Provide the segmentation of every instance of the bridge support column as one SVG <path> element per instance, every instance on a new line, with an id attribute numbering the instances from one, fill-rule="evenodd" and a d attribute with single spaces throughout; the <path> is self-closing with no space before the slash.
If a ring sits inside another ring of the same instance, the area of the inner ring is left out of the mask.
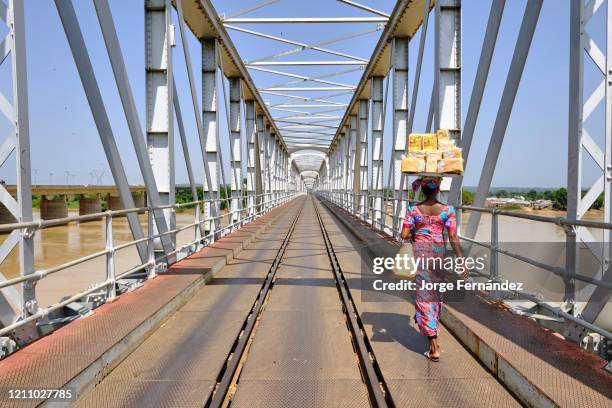
<path id="1" fill-rule="evenodd" d="M 358 161 L 359 171 L 358 177 L 359 179 L 359 188 L 358 192 L 360 193 L 359 206 L 359 210 L 362 214 L 362 219 L 367 220 L 369 208 L 367 195 L 369 191 L 368 184 L 368 114 L 369 102 L 365 99 L 361 99 L 359 102 L 358 138 L 359 146 L 357 150 L 359 155 Z"/>
<path id="2" fill-rule="evenodd" d="M 346 132 L 343 127 L 339 140 L 339 148 L 338 153 L 339 165 L 340 175 L 339 173 L 340 181 L 340 194 L 341 206 L 346 209 L 347 188 L 347 184 L 348 180 L 347 173 L 348 169 L 347 162 L 348 153 Z"/>
<path id="3" fill-rule="evenodd" d="M 358 120 L 356 115 L 349 115 L 349 163 L 348 161 L 349 168 L 349 186 L 350 190 L 349 201 L 351 207 L 351 211 L 353 214 L 357 214 L 359 201 L 357 195 L 359 183 L 358 170 L 359 166 L 357 144 L 357 130 L 358 126 L 357 124 Z"/>
<path id="4" fill-rule="evenodd" d="M 580 220 L 600 195 L 604 196 L 604 210 L 603 221 L 609 223 L 612 219 L 612 84 L 610 80 L 612 71 L 612 2 L 591 3 L 581 0 L 570 3 L 569 108 L 568 141 L 567 200 L 567 219 L 572 220 Z M 589 231 L 583 227 L 566 228 L 566 256 L 565 267 L 567 275 L 564 279 L 565 292 L 563 310 L 579 316 L 589 323 L 596 323 L 611 298 L 610 290 L 602 286 L 596 287 L 589 285 L 577 290 L 574 279 L 571 275 L 576 273 L 581 265 L 579 248 L 583 242 L 597 260 L 598 270 L 594 273 L 605 282 L 612 282 L 612 272 L 610 266 L 612 233 L 608 230 L 603 231 L 601 244 L 597 244 Z M 603 141 L 594 141 L 586 131 L 583 124 L 593 113 L 594 108 L 600 104 L 604 105 L 604 120 L 599 122 L 605 128 Z M 591 67 L 596 66 L 603 75 L 597 76 L 599 86 L 585 96 L 585 60 Z M 589 332 L 582 327 L 572 322 L 565 322 L 564 335 L 579 344 Z M 586 24 L 597 25 L 605 30 L 607 41 L 601 43 L 606 46 L 605 51 L 600 49 L 596 41 L 590 39 L 585 29 Z M 591 185 L 583 185 L 582 174 L 586 166 L 597 168 L 598 179 Z M 600 7 L 605 9 L 605 19 L 599 22 L 590 22 Z M 591 154 L 584 155 L 585 150 Z M 591 44 L 585 48 L 585 43 Z"/>
<path id="5" fill-rule="evenodd" d="M 446 0 L 436 2 L 435 9 L 435 46 L 434 65 L 435 85 L 434 94 L 435 102 L 434 129 L 448 129 L 453 139 L 460 145 L 461 133 L 461 11 L 460 0 Z M 445 177 L 441 186 L 441 199 L 447 202 L 452 178 Z M 450 204 L 456 205 L 460 202 Z"/>
<path id="6" fill-rule="evenodd" d="M 372 89 L 371 93 L 372 105 L 372 143 L 371 147 L 372 167 L 372 194 L 373 198 L 372 219 L 372 224 L 376 227 L 382 229 L 384 220 L 383 211 L 383 128 L 383 77 L 379 76 L 372 77 Z"/>
<path id="7" fill-rule="evenodd" d="M 407 199 L 406 189 L 407 185 L 407 176 L 401 172 L 401 157 L 407 150 L 408 95 L 408 74 L 409 40 L 407 37 L 394 37 L 394 48 L 393 65 L 394 69 L 393 78 L 393 139 L 394 141 L 392 159 L 392 178 L 394 193 L 396 199 L 393 203 L 393 220 L 392 224 L 393 228 L 392 232 L 394 236 L 399 236 L 401 221 L 406 212 L 406 201 L 398 201 Z"/>
<path id="8" fill-rule="evenodd" d="M 261 212 L 264 208 L 265 202 L 265 195 L 266 189 L 265 185 L 266 163 L 265 145 L 266 141 L 264 119 L 263 115 L 256 115 L 256 128 L 255 141 L 256 155 L 255 178 L 255 192 L 258 197 L 256 201 L 257 205 L 257 212 Z"/>
<path id="9" fill-rule="evenodd" d="M 278 152 L 275 133 L 271 133 L 270 142 L 270 171 L 271 193 L 271 199 L 275 201 L 277 198 L 277 184 Z"/>
<path id="10" fill-rule="evenodd" d="M 113 196 L 109 194 L 107 197 L 107 206 L 108 210 L 113 210 L 111 211 L 124 209 L 124 207 L 122 203 L 121 198 L 116 196 Z"/>
<path id="11" fill-rule="evenodd" d="M 97 213 L 101 212 L 101 201 L 100 196 L 98 193 L 95 198 L 81 196 L 79 200 L 79 215 L 84 215 Z"/>
<path id="12" fill-rule="evenodd" d="M 251 100 L 247 100 L 245 103 L 246 108 L 245 117 L 246 122 L 245 126 L 247 145 L 247 198 L 248 216 L 253 217 L 256 211 L 255 204 L 255 159 L 256 154 L 255 145 L 256 132 L 255 121 L 255 112 L 256 108 L 255 101 Z"/>
<path id="13" fill-rule="evenodd" d="M 272 136 L 270 132 L 270 127 L 266 122 L 264 129 L 264 153 L 265 157 L 264 176 L 264 190 L 266 194 L 264 197 L 265 203 L 264 207 L 267 211 L 270 207 L 272 198 L 272 176 L 271 172 L 272 164 L 271 150 L 272 146 Z"/>
<path id="14" fill-rule="evenodd" d="M 67 195 L 62 195 L 56 196 L 50 200 L 46 195 L 42 195 L 40 205 L 40 215 L 41 219 L 45 220 L 49 220 L 62 218 L 66 218 L 68 216 Z"/>
<path id="15" fill-rule="evenodd" d="M 174 118 L 172 112 L 173 101 L 172 52 L 173 31 L 171 10 L 168 6 L 169 2 L 158 0 L 145 0 L 145 42 L 146 98 L 146 135 L 150 161 L 158 191 L 161 205 L 174 204 L 175 200 L 174 148 L 173 129 Z M 175 212 L 171 209 L 165 209 L 164 214 L 169 230 L 175 229 Z M 172 243 L 176 245 L 176 236 L 172 234 Z M 158 250 L 163 250 L 159 239 Z"/>
<path id="16" fill-rule="evenodd" d="M 204 190 L 209 201 L 204 205 L 204 218 L 218 217 L 220 213 L 219 167 L 219 159 L 218 155 L 219 147 L 218 114 L 217 73 L 218 61 L 217 42 L 216 38 L 201 39 L 202 67 L 202 119 L 204 142 L 202 147 L 205 165 L 208 169 L 208 177 L 204 176 Z M 217 218 L 213 221 L 205 221 L 204 226 L 205 236 L 219 229 L 221 220 Z M 210 177 L 210 185 L 206 178 Z"/>
<path id="17" fill-rule="evenodd" d="M 240 197 L 243 190 L 242 185 L 241 152 L 241 104 L 242 100 L 241 81 L 239 77 L 229 78 L 230 88 L 229 94 L 230 116 L 230 145 L 232 161 L 231 168 L 232 173 L 231 182 L 232 201 L 231 199 L 232 223 L 241 221 L 242 200 Z"/>

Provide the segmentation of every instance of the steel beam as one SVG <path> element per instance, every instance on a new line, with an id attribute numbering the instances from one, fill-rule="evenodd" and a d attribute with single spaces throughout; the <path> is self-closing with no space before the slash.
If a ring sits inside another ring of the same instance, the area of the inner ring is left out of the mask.
<path id="1" fill-rule="evenodd" d="M 505 5 L 505 0 L 493 0 L 486 29 L 472 92 L 461 138 L 462 155 L 465 167 L 467 165 L 468 157 L 483 96 L 493 55 Z M 449 201 L 455 203 L 461 203 L 461 187 L 464 176 L 460 176 L 452 180 Z"/>
<path id="2" fill-rule="evenodd" d="M 407 37 L 395 37 L 393 51 L 393 148 L 391 159 L 392 169 L 391 178 L 393 182 L 394 198 L 402 200 L 407 198 L 406 190 L 407 182 L 407 176 L 401 172 L 401 161 L 402 157 L 407 151 L 408 93 L 408 74 L 409 40 Z M 406 201 L 393 200 L 393 233 L 399 233 L 401 220 L 406 212 Z"/>
<path id="3" fill-rule="evenodd" d="M 349 122 L 349 135 L 350 139 L 349 148 L 350 151 L 349 156 L 349 190 L 352 194 L 349 198 L 352 206 L 351 210 L 353 214 L 357 214 L 359 202 L 358 198 L 355 194 L 359 189 L 359 169 L 358 124 L 358 119 L 357 115 L 351 115 Z"/>
<path id="4" fill-rule="evenodd" d="M 229 106 L 230 110 L 229 114 L 230 134 L 230 148 L 232 155 L 231 172 L 232 170 L 231 187 L 232 201 L 231 199 L 232 223 L 241 221 L 242 201 L 241 197 L 242 185 L 242 176 L 241 159 L 242 155 L 241 142 L 241 110 L 242 98 L 241 79 L 238 77 L 231 77 L 229 80 L 230 87 L 229 94 Z"/>
<path id="5" fill-rule="evenodd" d="M 142 129 L 126 68 L 112 16 L 107 0 L 94 0 L 94 4 L 115 78 L 116 84 L 126 119 L 139 166 L 144 182 L 148 199 L 152 207 L 163 205 L 156 185 L 154 173 L 149 159 Z M 168 226 L 163 210 L 154 210 L 155 225 L 160 233 L 168 232 Z M 165 235 L 161 238 L 162 247 L 165 254 L 172 252 L 174 248 L 171 236 Z"/>
<path id="6" fill-rule="evenodd" d="M 186 34 L 184 18 L 181 0 L 176 0 L 176 7 L 178 15 L 179 26 L 183 51 L 187 73 L 192 104 L 204 167 L 204 174 L 203 191 L 207 191 L 209 202 L 205 207 L 205 220 L 212 215 L 214 222 L 206 221 L 204 225 L 204 235 L 206 236 L 220 228 L 220 221 L 217 217 L 220 210 L 218 201 L 212 200 L 219 197 L 218 187 L 215 195 L 215 189 L 218 184 L 217 174 L 211 175 L 212 170 L 207 162 L 207 143 L 210 136 L 206 131 L 211 131 L 214 135 L 212 144 L 218 144 L 218 137 L 216 127 L 217 100 L 216 95 L 216 56 L 216 40 L 201 39 L 202 59 L 202 89 L 203 109 L 201 113 L 198 103 L 195 80 L 192 70 L 192 65 L 189 47 Z M 212 122 L 202 123 L 208 120 L 207 112 L 214 112 L 214 126 L 210 126 Z M 214 232 L 209 240 L 214 241 L 215 237 Z M 206 101 L 213 107 L 205 106 Z M 211 190 L 207 187 L 212 184 Z M 212 86 L 208 81 L 212 81 Z"/>
<path id="7" fill-rule="evenodd" d="M 359 178 L 360 208 L 363 218 L 366 219 L 368 211 L 368 202 L 367 195 L 369 190 L 368 175 L 368 121 L 369 103 L 367 99 L 361 99 L 359 102 L 359 121 L 358 125 L 359 152 Z"/>
<path id="8" fill-rule="evenodd" d="M 609 223 L 612 219 L 612 45 L 612 10 L 608 1 L 604 25 L 606 32 L 606 50 L 605 55 L 589 36 L 585 28 L 591 18 L 604 3 L 592 1 L 585 3 L 581 0 L 570 3 L 570 50 L 568 156 L 568 199 L 567 218 L 573 220 L 579 220 L 603 191 L 604 199 L 604 222 Z M 603 309 L 609 304 L 611 293 L 608 288 L 588 286 L 584 287 L 577 295 L 573 278 L 569 275 L 576 272 L 580 265 L 578 247 L 583 240 L 601 264 L 597 274 L 603 282 L 612 282 L 611 262 L 612 244 L 611 230 L 604 230 L 601 245 L 592 245 L 594 240 L 591 233 L 585 228 L 578 227 L 566 230 L 566 270 L 568 275 L 565 279 L 565 310 L 580 317 L 587 322 L 594 323 L 599 317 Z M 602 150 L 584 128 L 583 124 L 601 101 L 604 101 L 604 146 Z M 604 75 L 595 91 L 584 102 L 584 59 L 585 53 Z M 583 197 L 582 174 L 584 165 L 582 152 L 583 148 L 588 152 L 602 174 Z M 587 333 L 582 327 L 569 321 L 564 332 L 566 336 L 579 343 Z"/>
<path id="9" fill-rule="evenodd" d="M 372 118 L 372 142 L 370 148 L 372 160 L 372 185 L 371 189 L 373 198 L 373 203 L 371 221 L 374 226 L 383 229 L 384 217 L 382 213 L 383 209 L 383 140 L 384 121 L 383 118 L 384 114 L 383 101 L 383 77 L 376 76 L 372 78 L 371 100 Z"/>
<path id="10" fill-rule="evenodd" d="M 257 115 L 256 120 L 256 134 L 255 136 L 256 158 L 255 177 L 257 201 L 257 211 L 260 212 L 264 209 L 264 202 L 266 190 L 265 177 L 265 171 L 267 164 L 265 150 L 265 120 L 263 115 Z"/>
<path id="11" fill-rule="evenodd" d="M 520 29 L 498 111 L 477 189 L 474 206 L 480 207 L 484 206 L 486 197 L 489 192 L 492 180 L 514 102 L 518 89 L 537 23 L 542 5 L 542 0 L 531 0 L 527 4 Z M 474 238 L 478 228 L 481 213 L 472 211 L 466 234 L 467 238 Z"/>
<path id="12" fill-rule="evenodd" d="M 248 216 L 254 216 L 256 211 L 255 204 L 256 180 L 255 176 L 256 164 L 256 154 L 257 154 L 255 142 L 256 142 L 256 117 L 255 113 L 256 109 L 255 103 L 252 99 L 245 101 L 245 126 L 247 146 L 247 196 Z"/>
<path id="13" fill-rule="evenodd" d="M 23 1 L 19 0 L 10 0 L 9 5 L 9 11 L 7 21 L 9 32 L 7 40 L 10 45 L 12 57 L 11 63 L 13 86 L 13 106 L 14 132 L 8 138 L 14 138 L 17 191 L 16 196 L 18 208 L 17 222 L 33 221 L 32 206 L 31 173 L 29 127 L 28 94 L 26 52 L 26 40 L 24 6 Z M 19 261 L 20 275 L 25 276 L 34 273 L 34 234 L 26 230 L 22 230 L 19 234 Z M 14 305 L 22 309 L 16 311 L 24 317 L 28 314 L 36 311 L 36 303 L 35 285 L 24 283 L 22 287 L 21 305 Z M 12 321 L 14 317 L 13 313 L 9 313 Z M 15 322 L 5 322 L 3 319 L 2 324 Z M 10 288 L 7 292 L 13 292 Z M 9 302 L 14 304 L 14 300 Z"/>
<path id="14" fill-rule="evenodd" d="M 55 4 L 63 26 L 85 93 L 111 172 L 124 208 L 134 208 L 135 206 L 126 175 L 102 98 L 94 71 L 76 15 L 74 8 L 70 0 L 55 0 Z M 136 213 L 129 213 L 127 217 L 133 238 L 137 240 L 143 239 L 143 232 Z M 142 263 L 148 262 L 146 244 L 142 243 L 136 246 Z"/>
<path id="15" fill-rule="evenodd" d="M 172 111 L 173 101 L 172 50 L 174 35 L 172 20 L 171 7 L 168 0 L 145 0 L 145 50 L 146 94 L 146 127 L 148 152 L 159 196 L 160 204 L 165 205 L 175 203 L 175 172 L 174 157 L 173 118 Z M 176 225 L 175 213 L 171 208 L 164 210 L 167 225 L 172 231 Z M 156 230 L 162 233 L 163 227 L 156 222 Z M 172 243 L 176 244 L 176 235 L 172 234 Z M 150 204 L 154 205 L 152 197 L 148 196 Z"/>
<path id="16" fill-rule="evenodd" d="M 461 139 L 461 22 L 460 0 L 438 0 L 435 5 L 435 44 L 434 67 L 435 98 L 434 129 L 449 129 L 452 138 L 459 144 Z M 443 181 L 440 189 L 444 192 L 440 195 L 443 201 L 448 201 L 447 192 L 450 188 L 451 179 L 447 177 Z M 449 203 L 455 205 L 461 204 L 456 202 Z"/>
<path id="17" fill-rule="evenodd" d="M 232 18 L 224 20 L 224 24 L 272 24 L 276 23 L 285 24 L 301 24 L 312 23 L 316 24 L 325 23 L 384 23 L 388 21 L 388 18 L 384 17 L 337 17 L 321 18 L 289 17 L 287 18 Z"/>
<path id="18" fill-rule="evenodd" d="M 272 182 L 272 142 L 273 138 L 270 132 L 270 127 L 266 122 L 264 130 L 264 152 L 265 156 L 264 177 L 264 188 L 266 192 L 265 201 L 265 208 L 269 210 L 272 195 L 272 191 L 273 187 Z"/>
<path id="19" fill-rule="evenodd" d="M 204 224 L 206 234 L 219 229 L 221 225 L 221 220 L 217 218 L 220 213 L 220 202 L 215 200 L 220 199 L 219 177 L 220 173 L 219 137 L 218 98 L 217 78 L 218 64 L 218 41 L 213 38 L 204 38 L 199 40 L 201 45 L 202 105 L 202 133 L 203 137 L 200 141 L 205 169 L 204 190 L 209 201 L 205 207 L 204 218 L 208 219 L 215 217 L 214 223 L 209 221 Z"/>
<path id="20" fill-rule="evenodd" d="M 363 66 L 367 65 L 367 62 L 359 61 L 349 61 L 341 60 L 339 61 L 259 61 L 251 63 L 246 64 L 247 67 L 260 66 L 333 66 L 354 65 Z"/>

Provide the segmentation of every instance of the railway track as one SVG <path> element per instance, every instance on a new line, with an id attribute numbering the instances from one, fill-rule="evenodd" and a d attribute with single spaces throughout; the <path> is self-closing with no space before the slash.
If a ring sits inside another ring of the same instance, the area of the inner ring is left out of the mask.
<path id="1" fill-rule="evenodd" d="M 324 244 L 325 249 L 344 317 L 346 321 L 347 333 L 350 337 L 357 359 L 362 380 L 366 388 L 370 405 L 374 407 L 384 407 L 393 406 L 389 393 L 364 329 L 349 289 L 323 221 L 316 200 L 310 195 L 295 216 L 265 279 L 239 334 L 236 338 L 224 365 L 219 373 L 216 386 L 206 402 L 204 407 L 227 407 L 232 404 L 232 400 L 240 385 L 241 373 L 249 357 L 249 350 L 257 335 L 257 329 L 262 318 L 266 311 L 266 306 L 274 291 L 274 286 L 279 268 L 283 265 L 283 257 L 293 235 L 297 222 L 304 216 L 303 211 L 306 206 L 312 205 L 316 219 L 312 221 L 320 226 L 320 239 Z M 294 324 L 301 324 L 298 320 Z"/>

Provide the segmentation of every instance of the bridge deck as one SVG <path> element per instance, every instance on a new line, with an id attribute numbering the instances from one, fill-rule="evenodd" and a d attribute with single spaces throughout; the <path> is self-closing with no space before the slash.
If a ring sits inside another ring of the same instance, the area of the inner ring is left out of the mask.
<path id="1" fill-rule="evenodd" d="M 486 304 L 479 305 L 482 321 L 475 320 L 471 304 L 448 306 L 444 321 L 456 331 L 457 339 L 444 328 L 441 333 L 442 360 L 434 364 L 421 355 L 427 348 L 426 340 L 412 326 L 413 307 L 406 299 L 392 298 L 382 302 L 368 302 L 361 286 L 361 255 L 364 233 L 370 241 L 388 242 L 355 220 L 340 221 L 326 206 L 303 196 L 276 210 L 200 252 L 174 265 L 169 272 L 147 283 L 144 287 L 96 310 L 94 316 L 74 322 L 0 362 L 0 389 L 74 386 L 82 392 L 77 406 L 204 406 L 221 379 L 238 338 L 246 326 L 248 316 L 280 249 L 282 259 L 244 354 L 231 356 L 241 361 L 229 391 L 232 406 L 369 406 L 363 369 L 357 357 L 316 214 L 316 205 L 340 266 L 347 281 L 392 403 L 396 406 L 520 406 L 519 402 L 499 380 L 503 361 L 508 360 L 532 387 L 511 389 L 524 400 L 527 391 L 545 406 L 550 402 L 563 406 L 605 406 L 610 404 L 610 375 L 600 368 L 602 361 L 523 318 L 509 315 L 494 316 L 499 311 Z M 470 352 L 458 339 L 465 341 L 458 328 L 482 340 L 482 350 Z M 487 369 L 477 358 L 487 344 L 495 354 L 496 367 Z M 515 335 L 499 328 L 504 319 L 517 327 L 525 339 L 519 343 Z M 155 314 L 165 307 L 176 311 L 166 320 Z M 214 279 L 203 286 L 206 274 L 214 270 Z M 131 340 L 140 329 L 141 341 Z M 458 327 L 451 318 L 463 320 Z M 554 367 L 555 377 L 548 377 Z M 114 347 L 123 342 L 124 349 Z M 5 407 L 10 401 L 0 400 Z M 15 406 L 28 406 L 20 401 Z"/>

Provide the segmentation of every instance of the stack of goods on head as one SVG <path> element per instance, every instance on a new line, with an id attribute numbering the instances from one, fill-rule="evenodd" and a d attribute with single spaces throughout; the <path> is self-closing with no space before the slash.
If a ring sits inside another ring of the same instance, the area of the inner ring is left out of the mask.
<path id="1" fill-rule="evenodd" d="M 409 134 L 409 141 L 408 154 L 403 156 L 401 169 L 403 173 L 418 174 L 424 173 L 433 175 L 460 174 L 463 172 L 463 161 L 461 148 L 455 146 L 455 141 L 450 138 L 449 131 L 445 129 L 441 129 L 434 134 Z"/>

